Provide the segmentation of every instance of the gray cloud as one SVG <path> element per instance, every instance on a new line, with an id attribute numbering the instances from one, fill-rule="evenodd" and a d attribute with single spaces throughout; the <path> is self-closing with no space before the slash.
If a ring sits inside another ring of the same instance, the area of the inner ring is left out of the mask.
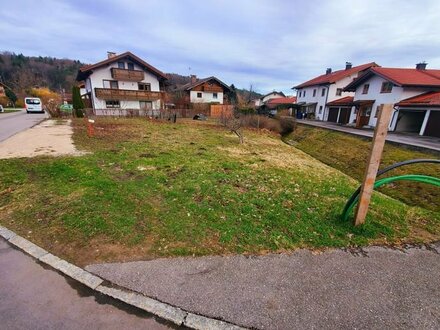
<path id="1" fill-rule="evenodd" d="M 416 62 L 426 60 L 430 67 L 440 67 L 440 1 L 347 1 L 313 1 L 207 0 L 202 3 L 193 0 L 181 1 L 150 0 L 146 1 L 57 1 L 53 0 L 31 1 L 18 0 L 3 3 L 0 18 L 1 49 L 32 55 L 43 55 L 72 58 L 91 63 L 103 59 L 107 50 L 122 51 L 130 50 L 165 72 L 194 73 L 200 76 L 215 75 L 227 82 L 246 88 L 251 84 L 262 93 L 275 89 L 291 93 L 290 88 L 294 85 L 322 73 L 326 67 L 342 68 L 346 61 L 352 61 L 354 65 L 374 61 L 383 66 L 413 67 Z"/>

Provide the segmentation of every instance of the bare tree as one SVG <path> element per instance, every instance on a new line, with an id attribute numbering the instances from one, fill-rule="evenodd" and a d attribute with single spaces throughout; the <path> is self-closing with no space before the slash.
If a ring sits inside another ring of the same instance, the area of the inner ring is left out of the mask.
<path id="1" fill-rule="evenodd" d="M 233 133 L 239 138 L 239 143 L 242 144 L 244 143 L 244 137 L 242 128 L 243 126 L 243 121 L 241 117 L 235 110 L 233 111 L 222 111 L 221 116 L 220 114 L 219 120 L 220 124 L 225 127 Z"/>

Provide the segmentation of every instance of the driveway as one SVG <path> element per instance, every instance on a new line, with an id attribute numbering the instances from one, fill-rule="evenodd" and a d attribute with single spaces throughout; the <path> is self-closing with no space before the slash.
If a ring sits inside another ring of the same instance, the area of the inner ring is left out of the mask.
<path id="1" fill-rule="evenodd" d="M 70 120 L 48 120 L 16 134 L 3 141 L 0 142 L 0 159 L 26 157 L 31 157 L 47 155 L 52 156 L 72 155 L 73 156 L 83 155 L 84 153 L 77 150 L 72 139 L 73 130 L 70 124 Z"/>
<path id="2" fill-rule="evenodd" d="M 23 111 L 8 113 L 0 113 L 0 142 L 10 137 L 15 134 L 25 130 L 37 124 L 49 116 L 46 113 L 42 114 L 27 114 L 25 110 L 21 110 Z"/>
<path id="3" fill-rule="evenodd" d="M 386 139 L 388 141 L 405 145 L 413 146 L 437 151 L 440 151 L 440 138 L 433 137 L 421 136 L 414 134 L 405 134 L 401 133 L 389 132 Z M 308 125 L 342 132 L 355 135 L 373 138 L 374 130 L 358 129 L 354 128 L 340 125 L 330 122 L 319 121 L 309 120 L 297 120 L 298 123 Z"/>
<path id="4" fill-rule="evenodd" d="M 82 285 L 64 277 L 52 269 L 48 269 L 37 263 L 34 259 L 11 247 L 4 239 L 0 238 L 0 328 L 5 329 L 150 329 L 154 330 L 169 329 L 173 326 L 158 321 L 147 313 L 96 293 Z"/>

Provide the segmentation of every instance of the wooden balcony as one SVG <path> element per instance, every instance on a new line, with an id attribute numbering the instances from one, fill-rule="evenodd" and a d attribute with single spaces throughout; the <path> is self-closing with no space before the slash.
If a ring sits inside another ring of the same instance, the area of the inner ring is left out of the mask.
<path id="1" fill-rule="evenodd" d="M 116 80 L 125 81 L 133 81 L 138 82 L 143 80 L 144 78 L 144 72 L 139 70 L 132 70 L 116 68 L 111 68 L 111 70 L 112 78 Z"/>
<path id="2" fill-rule="evenodd" d="M 101 99 L 108 100 L 134 100 L 155 101 L 163 98 L 164 92 L 158 92 L 138 90 L 113 89 L 105 88 L 95 88 L 95 93 L 96 97 Z"/>

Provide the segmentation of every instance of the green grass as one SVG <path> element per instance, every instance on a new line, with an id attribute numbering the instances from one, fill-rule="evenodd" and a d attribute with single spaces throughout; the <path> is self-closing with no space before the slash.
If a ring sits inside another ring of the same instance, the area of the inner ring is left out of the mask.
<path id="1" fill-rule="evenodd" d="M 74 140 L 77 146 L 92 153 L 79 157 L 68 157 L 0 160 L 0 222 L 54 252 L 79 264 L 108 260 L 132 260 L 164 256 L 242 253 L 259 253 L 288 250 L 301 247 L 317 248 L 365 245 L 375 243 L 417 242 L 438 239 L 440 231 L 440 214 L 418 207 L 411 207 L 384 195 L 375 194 L 366 224 L 358 229 L 339 218 L 345 201 L 358 184 L 355 180 L 284 143 L 276 136 L 246 131 L 244 145 L 239 145 L 236 137 L 219 127 L 205 123 L 187 122 L 175 124 L 150 122 L 139 119 L 97 119 L 95 138 L 87 138 L 83 120 L 75 120 Z"/>
<path id="2" fill-rule="evenodd" d="M 296 131 L 288 136 L 285 141 L 289 143 L 328 165 L 337 169 L 359 181 L 363 179 L 365 169 L 368 158 L 371 143 L 369 139 L 334 131 L 302 125 L 298 125 Z M 419 206 L 440 212 L 440 188 L 425 184 L 406 181 L 385 186 L 379 190 L 410 205 Z M 435 151 L 422 151 L 409 147 L 401 146 L 387 142 L 384 149 L 380 169 L 395 163 L 406 160 L 419 158 L 440 159 L 440 153 Z M 410 165 L 398 168 L 380 177 L 409 174 L 422 174 L 440 178 L 440 165 L 428 163 Z"/>

